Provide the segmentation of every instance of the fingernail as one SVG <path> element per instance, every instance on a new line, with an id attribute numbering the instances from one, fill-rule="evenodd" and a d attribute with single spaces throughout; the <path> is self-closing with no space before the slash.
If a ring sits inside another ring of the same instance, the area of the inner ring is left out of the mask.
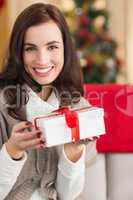
<path id="1" fill-rule="evenodd" d="M 41 144 L 40 147 L 40 149 L 44 149 L 44 145 Z"/>
<path id="2" fill-rule="evenodd" d="M 91 138 L 87 138 L 86 141 L 87 142 L 93 141 L 93 139 Z"/>
<path id="3" fill-rule="evenodd" d="M 40 138 L 41 136 L 41 131 L 40 131 L 35 134 L 37 134 L 37 138 Z"/>
<path id="4" fill-rule="evenodd" d="M 32 125 L 32 122 L 27 121 L 25 124 L 28 126 L 28 125 Z"/>
<path id="5" fill-rule="evenodd" d="M 88 137 L 90 138 L 86 138 L 88 139 L 86 140 L 93 141 L 93 137 Z"/>
<path id="6" fill-rule="evenodd" d="M 45 141 L 41 139 L 40 142 L 40 144 L 45 144 Z"/>
<path id="7" fill-rule="evenodd" d="M 96 136 L 93 137 L 94 141 L 95 140 L 99 138 Z"/>

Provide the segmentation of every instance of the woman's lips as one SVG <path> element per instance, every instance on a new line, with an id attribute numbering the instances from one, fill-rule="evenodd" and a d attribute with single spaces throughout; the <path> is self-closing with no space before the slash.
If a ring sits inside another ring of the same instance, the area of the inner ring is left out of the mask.
<path id="1" fill-rule="evenodd" d="M 52 71 L 53 67 L 54 66 L 49 66 L 51 67 L 43 68 L 34 68 L 35 73 L 40 76 L 46 76 Z"/>

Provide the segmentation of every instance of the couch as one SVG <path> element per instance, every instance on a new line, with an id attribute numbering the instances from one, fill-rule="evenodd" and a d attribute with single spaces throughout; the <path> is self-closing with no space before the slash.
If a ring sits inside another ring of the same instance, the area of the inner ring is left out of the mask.
<path id="1" fill-rule="evenodd" d="M 83 193 L 81 195 L 81 200 L 133 200 L 133 145 L 133 86 L 129 85 L 105 84 L 87 84 L 84 86 L 85 92 L 85 97 L 92 105 L 102 107 L 104 108 L 105 115 L 105 119 L 106 135 L 101 136 L 97 141 L 96 146 L 98 153 L 97 157 L 89 166 L 86 171 L 86 181 Z"/>

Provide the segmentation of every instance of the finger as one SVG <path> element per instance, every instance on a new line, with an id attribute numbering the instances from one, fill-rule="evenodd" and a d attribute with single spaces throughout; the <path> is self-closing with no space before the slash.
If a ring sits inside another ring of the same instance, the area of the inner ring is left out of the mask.
<path id="1" fill-rule="evenodd" d="M 16 133 L 16 137 L 18 141 L 32 140 L 33 139 L 40 138 L 41 136 L 41 131 L 39 130 L 35 130 L 37 131 L 30 131 L 32 132 L 26 131 L 22 133 L 20 132 L 21 133 Z"/>
<path id="2" fill-rule="evenodd" d="M 79 141 L 81 145 L 82 144 L 88 144 L 90 142 L 97 140 L 98 139 L 97 135 L 95 138 L 95 136 L 93 137 L 86 138 L 84 139 Z"/>
<path id="3" fill-rule="evenodd" d="M 42 149 L 46 148 L 46 144 L 40 144 L 35 146 L 32 148 L 38 149 Z"/>
<path id="4" fill-rule="evenodd" d="M 22 121 L 24 122 L 20 122 L 13 127 L 13 131 L 18 132 L 20 132 L 27 128 L 29 128 L 33 126 L 31 122 L 27 121 Z"/>
<path id="5" fill-rule="evenodd" d="M 87 138 L 80 140 L 74 143 L 79 144 L 87 144 L 92 141 L 94 140 L 91 138 Z"/>
<path id="6" fill-rule="evenodd" d="M 95 136 L 94 135 L 93 140 L 97 140 L 100 136 Z"/>
<path id="7" fill-rule="evenodd" d="M 36 139 L 25 141 L 25 145 L 24 143 L 26 149 L 33 148 L 38 145 L 42 145 L 43 144 L 44 146 L 45 142 L 43 139 L 36 138 L 38 139 Z"/>

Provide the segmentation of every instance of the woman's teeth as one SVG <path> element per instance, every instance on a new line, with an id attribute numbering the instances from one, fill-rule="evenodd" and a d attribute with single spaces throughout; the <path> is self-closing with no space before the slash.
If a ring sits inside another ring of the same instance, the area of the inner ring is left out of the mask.
<path id="1" fill-rule="evenodd" d="M 50 71 L 53 67 L 51 66 L 52 67 L 42 68 L 35 68 L 34 70 L 39 73 L 46 73 Z"/>

